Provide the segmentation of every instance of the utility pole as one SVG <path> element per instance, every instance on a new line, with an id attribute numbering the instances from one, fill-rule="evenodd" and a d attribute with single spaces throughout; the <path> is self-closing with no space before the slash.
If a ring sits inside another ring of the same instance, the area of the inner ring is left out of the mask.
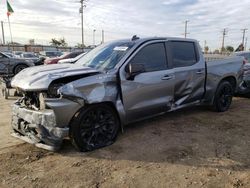
<path id="1" fill-rule="evenodd" d="M 85 6 L 87 5 L 84 5 L 85 0 L 80 0 L 81 6 L 79 10 L 79 12 L 81 15 L 81 24 L 82 38 L 82 48 L 84 48 L 84 31 L 83 16 L 83 8 L 87 7 Z"/>
<path id="2" fill-rule="evenodd" d="M 249 29 L 245 28 L 243 30 L 242 28 L 243 34 L 242 43 L 243 47 L 243 51 L 245 49 L 244 45 L 245 39 L 245 32 Z"/>
<path id="3" fill-rule="evenodd" d="M 96 29 L 94 29 L 93 32 L 93 45 L 95 45 L 95 35 Z"/>
<path id="4" fill-rule="evenodd" d="M 3 44 L 5 44 L 5 40 L 4 31 L 3 21 L 1 21 L 2 35 L 3 40 Z"/>
<path id="5" fill-rule="evenodd" d="M 247 49 L 247 37 L 245 41 L 245 47 L 244 45 L 246 51 Z"/>
<path id="6" fill-rule="evenodd" d="M 225 27 L 222 32 L 223 36 L 222 38 L 222 42 L 221 53 L 223 52 L 225 48 L 224 47 L 225 36 L 227 35 L 227 30 Z"/>
<path id="7" fill-rule="evenodd" d="M 185 28 L 184 35 L 186 39 L 187 35 L 188 34 L 189 34 L 187 31 L 187 24 L 189 21 L 190 20 L 186 20 L 185 23 Z"/>
<path id="8" fill-rule="evenodd" d="M 204 53 L 206 53 L 206 51 L 207 41 L 205 39 L 204 44 Z"/>
<path id="9" fill-rule="evenodd" d="M 102 30 L 102 42 L 101 42 L 103 45 L 104 41 L 104 30 Z"/>

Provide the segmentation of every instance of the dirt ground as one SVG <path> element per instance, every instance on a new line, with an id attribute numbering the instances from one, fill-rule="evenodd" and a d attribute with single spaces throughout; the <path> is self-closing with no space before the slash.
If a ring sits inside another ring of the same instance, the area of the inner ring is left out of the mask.
<path id="1" fill-rule="evenodd" d="M 135 124 L 126 127 L 125 132 L 119 136 L 117 142 L 111 146 L 93 152 L 85 153 L 79 153 L 73 148 L 68 140 L 66 140 L 63 147 L 59 152 L 55 153 L 39 149 L 10 136 L 10 125 L 11 105 L 14 101 L 14 97 L 10 100 L 5 100 L 0 96 L 0 187 L 109 187 L 172 187 L 209 187 L 213 188 L 218 187 L 250 187 L 250 99 L 239 98 L 235 98 L 231 109 L 225 113 L 215 113 L 204 107 L 197 107 L 181 110 Z"/>

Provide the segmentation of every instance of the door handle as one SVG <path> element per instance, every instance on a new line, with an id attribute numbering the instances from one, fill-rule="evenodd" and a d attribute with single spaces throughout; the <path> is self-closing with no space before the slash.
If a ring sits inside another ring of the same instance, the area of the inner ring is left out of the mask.
<path id="1" fill-rule="evenodd" d="M 164 75 L 162 78 L 162 80 L 169 80 L 174 78 L 174 76 L 172 75 Z"/>
<path id="2" fill-rule="evenodd" d="M 201 70 L 199 70 L 195 73 L 198 74 L 203 74 L 203 71 Z"/>

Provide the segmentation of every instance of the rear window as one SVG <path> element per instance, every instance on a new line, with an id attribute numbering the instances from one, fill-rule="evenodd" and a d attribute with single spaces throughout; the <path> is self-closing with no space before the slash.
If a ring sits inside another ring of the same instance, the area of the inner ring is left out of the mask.
<path id="1" fill-rule="evenodd" d="M 175 41 L 171 41 L 173 42 L 170 42 L 170 45 L 172 53 L 172 57 L 173 67 L 182 67 L 191 66 L 197 62 L 197 57 L 195 48 L 195 44 L 192 42 Z"/>

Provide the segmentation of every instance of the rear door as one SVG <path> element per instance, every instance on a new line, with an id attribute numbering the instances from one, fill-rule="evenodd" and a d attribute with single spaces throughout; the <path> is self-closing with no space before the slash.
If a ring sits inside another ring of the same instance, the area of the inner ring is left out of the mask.
<path id="1" fill-rule="evenodd" d="M 174 79 L 174 75 L 172 71 L 168 67 L 165 41 L 160 42 L 150 42 L 143 45 L 138 49 L 122 67 L 120 70 L 120 74 L 122 95 L 122 99 L 126 115 L 126 119 L 127 123 L 163 112 L 164 112 L 170 109 L 172 104 L 173 98 Z M 126 79 L 126 66 L 131 63 L 132 64 L 143 64 L 145 68 L 145 72 L 139 74 L 132 80 Z"/>
<path id="2" fill-rule="evenodd" d="M 0 54 L 0 74 L 6 74 L 10 71 L 8 69 L 10 68 L 9 63 L 9 58 L 3 54 L 1 52 Z"/>
<path id="3" fill-rule="evenodd" d="M 198 101 L 202 99 L 205 89 L 205 79 L 206 73 L 205 62 L 201 55 L 199 48 L 200 48 L 198 44 L 194 42 L 190 41 L 185 41 L 173 40 L 168 42 L 169 46 L 170 56 L 170 62 L 174 72 L 175 78 L 174 93 L 174 97 L 175 105 L 181 105 L 190 103 Z"/>

